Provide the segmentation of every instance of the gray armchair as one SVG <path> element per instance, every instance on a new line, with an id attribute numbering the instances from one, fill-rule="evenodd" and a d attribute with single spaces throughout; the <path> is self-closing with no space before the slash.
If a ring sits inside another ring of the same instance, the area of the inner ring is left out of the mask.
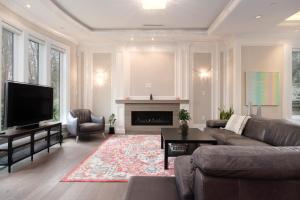
<path id="1" fill-rule="evenodd" d="M 67 129 L 70 134 L 74 136 L 76 136 L 76 143 L 80 137 L 80 136 L 99 133 L 102 133 L 105 138 L 104 130 L 105 132 L 105 120 L 103 116 L 98 117 L 92 114 L 92 112 L 88 109 L 75 109 L 70 111 L 67 117 Z"/>

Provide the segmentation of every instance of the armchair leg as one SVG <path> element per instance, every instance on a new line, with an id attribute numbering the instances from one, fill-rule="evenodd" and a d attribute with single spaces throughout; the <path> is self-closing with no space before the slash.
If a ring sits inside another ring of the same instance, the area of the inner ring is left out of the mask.
<path id="1" fill-rule="evenodd" d="M 76 140 L 75 140 L 77 144 L 78 142 L 79 136 L 76 136 Z"/>

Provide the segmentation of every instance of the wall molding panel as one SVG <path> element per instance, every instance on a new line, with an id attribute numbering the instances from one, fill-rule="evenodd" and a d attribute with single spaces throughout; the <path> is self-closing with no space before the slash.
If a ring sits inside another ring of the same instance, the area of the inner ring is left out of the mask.
<path id="1" fill-rule="evenodd" d="M 81 50 L 85 56 L 83 69 L 84 73 L 83 78 L 84 107 L 92 108 L 94 103 L 93 100 L 92 84 L 93 86 L 93 70 L 92 55 L 96 53 L 110 53 L 112 66 L 111 66 L 111 113 L 116 113 L 117 122 L 116 129 L 118 133 L 125 133 L 125 126 L 124 113 L 125 109 L 123 104 L 116 104 L 114 100 L 127 98 L 128 97 L 132 99 L 148 99 L 149 95 L 136 95 L 132 96 L 130 93 L 131 72 L 130 55 L 131 52 L 156 52 L 154 53 L 165 52 L 174 53 L 174 95 L 165 95 L 153 96 L 157 99 L 174 99 L 178 98 L 183 99 L 188 99 L 193 102 L 192 84 L 191 83 L 193 72 L 192 68 L 193 64 L 193 54 L 196 52 L 207 52 L 211 54 L 211 83 L 216 80 L 219 81 L 218 68 L 217 45 L 205 42 L 201 43 L 196 43 L 182 42 L 182 43 L 138 44 L 121 44 L 118 46 L 94 46 L 82 46 Z M 218 109 L 219 105 L 215 105 L 219 102 L 219 93 L 218 84 L 213 84 L 212 88 L 211 97 L 213 101 L 211 108 L 211 116 L 215 118 L 218 114 Z M 193 114 L 191 103 L 182 105 L 180 107 L 188 110 Z M 191 121 L 191 126 L 196 127 L 203 127 L 205 124 L 195 124 Z"/>

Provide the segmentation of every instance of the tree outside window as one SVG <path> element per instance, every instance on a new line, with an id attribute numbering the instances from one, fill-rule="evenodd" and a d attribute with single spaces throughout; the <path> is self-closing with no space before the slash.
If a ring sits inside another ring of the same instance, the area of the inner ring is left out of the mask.
<path id="1" fill-rule="evenodd" d="M 60 118 L 60 69 L 62 58 L 62 52 L 58 50 L 52 48 L 50 52 L 51 73 L 51 85 L 53 88 L 53 111 L 53 115 L 54 119 L 58 121 Z"/>
<path id="2" fill-rule="evenodd" d="M 292 103 L 292 107 L 293 115 L 300 115 L 300 50 L 296 50 L 298 51 L 293 51 L 292 56 L 292 78 L 293 90 Z"/>
<path id="3" fill-rule="evenodd" d="M 4 85 L 5 81 L 9 80 L 13 80 L 13 76 L 14 58 L 14 33 L 5 29 L 2 29 L 2 61 L 1 82 L 2 80 L 1 87 L 1 113 L 1 129 L 5 128 L 4 127 Z"/>
<path id="4" fill-rule="evenodd" d="M 28 57 L 28 82 L 34 84 L 38 84 L 39 80 L 38 82 L 39 76 L 38 77 L 39 72 L 39 43 L 35 42 L 36 41 L 29 40 Z"/>

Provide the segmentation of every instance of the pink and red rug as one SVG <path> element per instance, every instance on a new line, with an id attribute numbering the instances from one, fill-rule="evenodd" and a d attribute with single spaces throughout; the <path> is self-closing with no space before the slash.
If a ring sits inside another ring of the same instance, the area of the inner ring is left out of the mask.
<path id="1" fill-rule="evenodd" d="M 175 160 L 169 157 L 169 170 L 164 170 L 164 152 L 160 147 L 160 135 L 115 135 L 109 137 L 106 141 L 99 146 L 97 150 L 93 153 L 63 178 L 62 182 L 127 182 L 130 176 L 174 176 L 173 161 Z"/>

